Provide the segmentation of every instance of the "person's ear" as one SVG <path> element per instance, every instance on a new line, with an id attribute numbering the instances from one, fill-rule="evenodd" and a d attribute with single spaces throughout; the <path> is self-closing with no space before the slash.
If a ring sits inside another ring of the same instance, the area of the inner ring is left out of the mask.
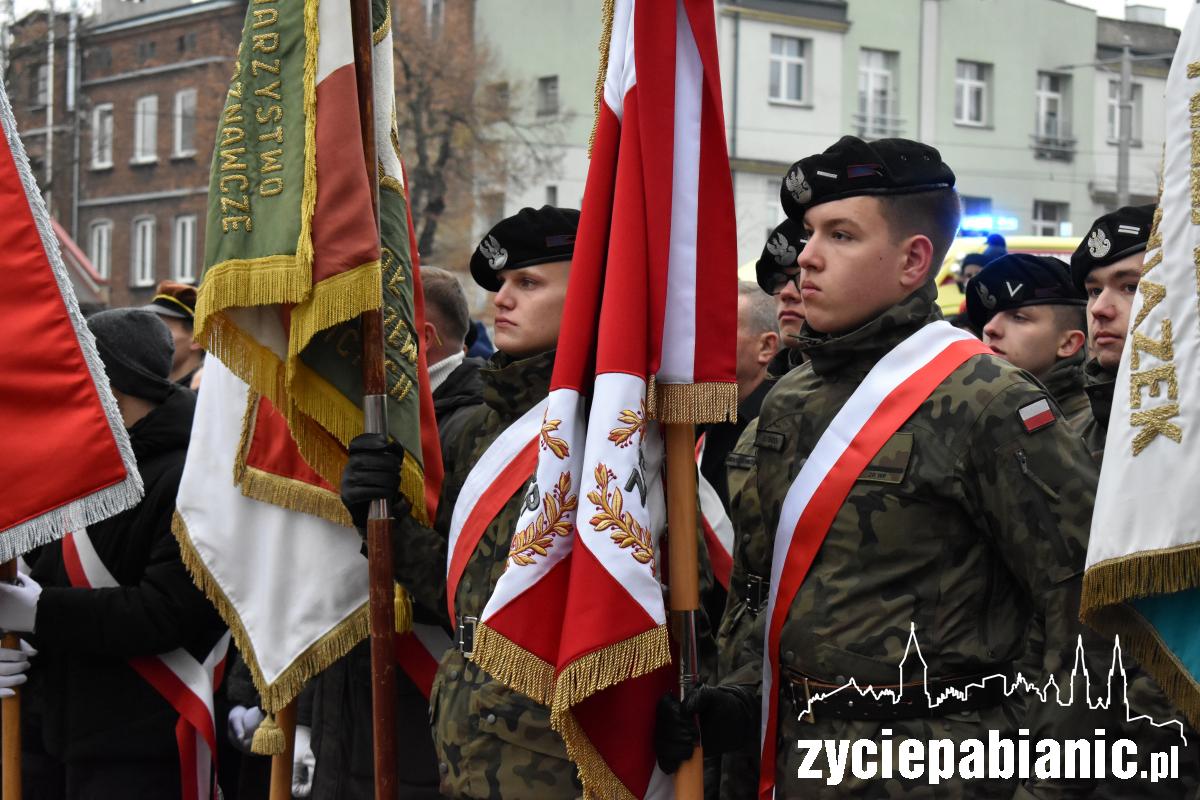
<path id="1" fill-rule="evenodd" d="M 438 335 L 436 327 L 430 321 L 426 320 L 423 327 L 423 336 L 425 351 L 427 352 L 431 349 L 440 344 L 440 338 Z"/>
<path id="2" fill-rule="evenodd" d="M 1068 358 L 1076 354 L 1084 345 L 1086 341 L 1086 335 L 1083 331 L 1076 329 L 1062 332 L 1058 348 L 1056 354 L 1059 359 Z"/>
<path id="3" fill-rule="evenodd" d="M 933 267 L 933 246 L 931 240 L 925 235 L 918 234 L 905 240 L 903 248 L 903 259 L 900 280 L 901 286 L 910 290 L 915 289 L 927 280 Z"/>
<path id="4" fill-rule="evenodd" d="M 756 361 L 761 365 L 766 365 L 770 363 L 778 351 L 780 344 L 780 337 L 778 333 L 771 331 L 760 334 L 758 351 Z"/>

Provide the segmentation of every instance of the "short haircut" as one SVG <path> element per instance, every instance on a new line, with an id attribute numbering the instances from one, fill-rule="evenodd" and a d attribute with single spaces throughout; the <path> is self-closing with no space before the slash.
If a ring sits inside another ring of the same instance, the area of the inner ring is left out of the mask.
<path id="1" fill-rule="evenodd" d="M 929 238 L 933 246 L 930 270 L 928 280 L 935 279 L 958 230 L 961 214 L 961 206 L 957 192 L 952 187 L 907 194 L 878 196 L 882 214 L 888 222 L 895 240 L 919 234 Z"/>
<path id="2" fill-rule="evenodd" d="M 1083 331 L 1086 335 L 1087 331 L 1086 305 L 1051 304 L 1051 308 L 1054 313 L 1054 323 L 1059 332 L 1077 330 Z"/>
<path id="3" fill-rule="evenodd" d="M 458 278 L 451 272 L 435 266 L 421 266 L 420 271 L 425 306 L 433 308 L 442 324 L 439 334 L 446 343 L 463 344 L 470 325 L 469 311 L 464 291 Z"/>
<path id="4" fill-rule="evenodd" d="M 779 333 L 778 319 L 776 315 L 774 298 L 761 290 L 757 283 L 739 280 L 738 285 L 738 292 L 740 297 L 746 298 L 745 311 L 744 315 L 739 314 L 739 322 L 750 334 L 755 336 L 765 333 Z"/>

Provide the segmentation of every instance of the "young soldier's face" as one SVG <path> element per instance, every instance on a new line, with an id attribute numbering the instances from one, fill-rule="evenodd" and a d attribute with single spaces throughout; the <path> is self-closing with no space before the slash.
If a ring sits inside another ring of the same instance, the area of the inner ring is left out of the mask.
<path id="1" fill-rule="evenodd" d="M 1014 365 L 1041 379 L 1059 359 L 1069 357 L 1079 350 L 1082 343 L 1082 332 L 1062 331 L 1056 319 L 1053 307 L 1048 305 L 1035 305 L 998 312 L 983 328 L 983 341 L 999 355 Z"/>
<path id="2" fill-rule="evenodd" d="M 847 332 L 862 325 L 912 293 L 928 272 L 928 251 L 924 270 L 914 262 L 913 240 L 924 239 L 923 249 L 930 250 L 929 240 L 922 236 L 896 240 L 877 199 L 866 196 L 858 196 L 820 204 L 809 209 L 803 219 L 809 241 L 797 259 L 801 270 L 801 295 L 808 324 L 816 331 L 831 334 Z"/>
<path id="3" fill-rule="evenodd" d="M 1084 285 L 1087 296 L 1088 344 L 1090 353 L 1105 369 L 1114 370 L 1118 367 L 1128 331 L 1130 311 L 1140 277 L 1144 253 L 1136 253 L 1104 267 L 1095 268 L 1086 276 Z"/>
<path id="4" fill-rule="evenodd" d="M 498 274 L 502 284 L 493 301 L 496 310 L 495 323 L 495 344 L 498 349 L 515 358 L 524 358 L 554 349 L 557 342 L 567 287 L 570 261 L 560 261 L 523 268 L 504 270 Z"/>

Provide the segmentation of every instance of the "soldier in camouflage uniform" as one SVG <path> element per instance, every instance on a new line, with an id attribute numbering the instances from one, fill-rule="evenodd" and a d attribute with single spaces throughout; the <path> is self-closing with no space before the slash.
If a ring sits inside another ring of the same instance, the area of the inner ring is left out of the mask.
<path id="1" fill-rule="evenodd" d="M 1112 645 L 1082 628 L 1077 620 L 1079 590 L 1097 474 L 1093 460 L 1034 378 L 996 356 L 976 355 L 950 374 L 886 443 L 852 488 L 787 611 L 777 654 L 782 674 L 776 676 L 776 790 L 781 797 L 1097 797 L 1093 781 L 1055 782 L 950 778 L 937 786 L 896 778 L 862 779 L 848 774 L 836 785 L 797 778 L 806 753 L 795 745 L 800 740 L 891 739 L 893 757 L 901 740 L 949 740 L 986 739 L 989 730 L 1014 739 L 1018 722 L 1033 740 L 1078 738 L 1115 722 L 1118 713 L 1039 702 L 1006 701 L 997 681 L 929 710 L 919 683 L 897 686 L 898 671 L 914 625 L 933 689 L 960 688 L 987 675 L 1011 673 L 1032 622 L 1043 630 L 1045 649 L 1039 683 L 1052 675 L 1065 688 L 1079 635 L 1092 680 L 1107 674 Z M 786 493 L 821 434 L 877 361 L 914 332 L 940 318 L 931 266 L 940 263 L 957 227 L 958 207 L 952 173 L 933 148 L 902 140 L 863 141 L 846 136 L 828 151 L 795 164 L 780 193 L 789 217 L 803 219 L 810 236 L 799 261 L 807 321 L 802 346 L 810 361 L 780 380 L 764 404 L 757 431 L 756 481 L 765 535 L 772 544 Z M 697 730 L 707 750 L 729 751 L 757 738 L 766 614 L 760 614 L 735 671 L 716 687 L 698 687 L 681 704 L 668 695 L 660 700 L 656 743 L 661 766 L 669 770 L 687 754 Z M 801 717 L 807 693 L 833 690 L 853 678 L 861 685 L 898 688 L 904 700 L 897 704 L 844 692 L 815 705 L 815 714 Z M 1052 413 L 1029 424 L 1021 411 L 1048 406 Z M 829 776 L 831 768 L 822 751 L 811 767 Z"/>
<path id="2" fill-rule="evenodd" d="M 1131 307 L 1141 275 L 1142 262 L 1151 232 L 1155 206 L 1149 205 L 1122 208 L 1098 218 L 1071 258 L 1071 274 L 1076 287 L 1085 294 L 1087 302 L 1088 348 L 1091 358 L 1085 366 L 1086 388 L 1092 413 L 1083 430 L 1085 441 L 1098 462 L 1102 459 L 1113 395 L 1113 387 L 1128 331 Z"/>
<path id="3" fill-rule="evenodd" d="M 546 206 L 539 210 L 527 208 L 497 224 L 483 240 L 471 260 L 472 275 L 482 287 L 495 293 L 497 351 L 482 371 L 484 404 L 473 408 L 444 445 L 445 475 L 434 532 L 424 528 L 405 515 L 394 535 L 396 578 L 407 586 L 421 612 L 438 615 L 445 623 L 447 536 L 455 501 L 470 470 L 499 434 L 548 394 L 579 212 Z M 440 662 L 429 702 L 443 795 L 461 798 L 574 798 L 583 794 L 576 767 L 568 760 L 564 740 L 550 728 L 549 709 L 493 679 L 470 659 L 474 627 L 508 561 L 509 543 L 525 497 L 518 491 L 491 521 L 466 565 L 454 599 L 459 646 L 448 651 Z M 366 435 L 353 441 L 350 461 L 343 476 L 343 497 L 352 513 L 365 517 L 364 501 L 374 496 L 396 496 L 400 463 L 393 450 Z"/>
<path id="4" fill-rule="evenodd" d="M 1085 358 L 1086 323 L 1084 294 L 1074 286 L 1067 266 L 1060 259 L 1026 254 L 1008 254 L 991 261 L 966 286 L 967 313 L 973 328 L 982 332 L 983 342 L 1012 364 L 1034 375 L 1057 403 L 1070 427 L 1079 431 L 1091 418 L 1082 369 Z"/>

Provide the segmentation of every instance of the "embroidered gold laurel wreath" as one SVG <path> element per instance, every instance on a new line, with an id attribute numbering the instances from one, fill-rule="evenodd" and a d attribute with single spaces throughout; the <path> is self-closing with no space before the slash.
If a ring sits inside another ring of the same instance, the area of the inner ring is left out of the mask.
<path id="1" fill-rule="evenodd" d="M 595 473 L 598 488 L 587 495 L 587 499 L 596 506 L 598 513 L 590 519 L 590 524 L 598 531 L 611 531 L 610 537 L 621 549 L 630 549 L 634 559 L 643 564 L 651 563 L 654 558 L 653 547 L 650 532 L 644 529 L 630 513 L 623 510 L 623 496 L 618 486 L 613 486 L 610 493 L 609 485 L 616 476 L 601 462 L 596 468 Z"/>
<path id="2" fill-rule="evenodd" d="M 525 566 L 534 564 L 537 557 L 545 557 L 549 548 L 553 546 L 554 537 L 565 537 L 571 533 L 572 523 L 565 518 L 567 513 L 577 509 L 577 495 L 571 495 L 571 480 L 569 472 L 563 472 L 552 492 L 543 495 L 542 510 L 532 524 L 515 534 L 510 544 L 509 558 L 514 566 Z"/>
<path id="3" fill-rule="evenodd" d="M 629 445 L 636 434 L 644 434 L 646 423 L 646 405 L 643 399 L 639 411 L 625 409 L 618 414 L 618 420 L 625 425 L 611 429 L 608 438 L 619 447 L 625 447 Z"/>
<path id="4" fill-rule="evenodd" d="M 566 459 L 569 455 L 569 447 L 566 440 L 552 435 L 551 434 L 559 429 L 562 421 L 553 419 L 544 419 L 540 432 L 541 446 L 549 449 L 554 455 L 560 459 Z"/>

